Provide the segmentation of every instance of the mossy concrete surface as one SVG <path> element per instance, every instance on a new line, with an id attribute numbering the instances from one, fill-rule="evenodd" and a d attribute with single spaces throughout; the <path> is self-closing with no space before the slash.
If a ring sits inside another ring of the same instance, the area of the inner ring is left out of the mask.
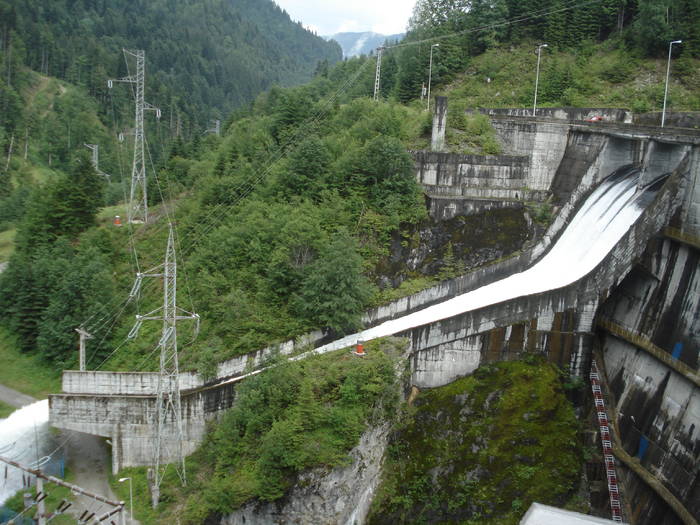
<path id="1" fill-rule="evenodd" d="M 471 376 L 460 379 L 449 385 L 424 392 L 417 397 L 413 407 L 408 407 L 390 442 L 382 481 L 374 501 L 369 520 L 370 524 L 412 523 L 417 524 L 516 524 L 533 501 L 563 507 L 571 497 L 580 478 L 583 454 L 578 423 L 572 406 L 564 394 L 561 371 L 537 358 L 529 358 L 525 361 L 503 362 L 482 367 Z"/>

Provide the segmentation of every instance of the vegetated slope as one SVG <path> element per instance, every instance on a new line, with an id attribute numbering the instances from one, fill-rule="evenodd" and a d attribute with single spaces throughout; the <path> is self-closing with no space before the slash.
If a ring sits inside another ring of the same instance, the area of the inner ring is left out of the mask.
<path id="1" fill-rule="evenodd" d="M 536 357 L 524 361 L 504 362 L 481 367 L 471 376 L 420 394 L 412 407 L 408 407 L 390 442 L 382 481 L 374 499 L 368 523 L 375 525 L 399 523 L 458 523 L 467 525 L 516 524 L 533 501 L 561 506 L 571 498 L 580 478 L 582 453 L 579 429 L 572 406 L 563 394 L 562 375 L 553 366 Z"/>
<path id="2" fill-rule="evenodd" d="M 133 476 L 136 517 L 143 523 L 169 523 L 176 519 L 189 524 L 212 523 L 251 500 L 278 501 L 294 483 L 299 472 L 314 467 L 331 468 L 348 464 L 348 455 L 369 423 L 378 424 L 394 416 L 399 399 L 397 368 L 400 356 L 405 350 L 405 340 L 386 339 L 372 342 L 365 357 L 360 358 L 344 351 L 293 362 L 277 363 L 265 373 L 246 380 L 237 387 L 235 406 L 216 423 L 197 452 L 187 459 L 188 485 L 181 488 L 173 468 L 162 489 L 162 504 L 155 510 L 150 509 L 150 499 L 145 468 L 125 469 L 121 475 Z M 114 488 L 122 498 L 128 494 L 128 487 L 115 484 Z"/>
<path id="3" fill-rule="evenodd" d="M 312 34 L 296 23 L 271 0 L 233 0 L 77 1 L 3 0 L 0 4 L 0 28 L 3 36 L 2 49 L 7 61 L 24 63 L 34 70 L 86 87 L 90 95 L 106 103 L 106 78 L 118 78 L 127 75 L 121 48 L 146 50 L 148 99 L 167 113 L 172 109 L 184 111 L 191 120 L 206 125 L 209 118 L 220 117 L 250 101 L 260 92 L 274 84 L 293 85 L 310 79 L 319 61 L 333 63 L 342 57 L 338 46 Z"/>

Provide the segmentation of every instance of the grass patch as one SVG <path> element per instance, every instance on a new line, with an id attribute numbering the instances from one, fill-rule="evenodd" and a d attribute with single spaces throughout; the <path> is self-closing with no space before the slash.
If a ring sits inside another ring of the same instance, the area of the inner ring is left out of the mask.
<path id="1" fill-rule="evenodd" d="M 4 327 L 0 327 L 0 361 L 2 365 L 0 369 L 0 383 L 21 392 L 39 399 L 46 398 L 49 393 L 59 392 L 61 387 L 60 371 L 48 364 L 38 356 L 20 352 L 16 339 L 8 333 Z"/>
<path id="2" fill-rule="evenodd" d="M 415 523 L 460 523 L 470 525 L 516 525 L 533 501 L 560 506 L 569 499 L 578 480 L 583 457 L 578 425 L 572 406 L 564 395 L 560 373 L 555 367 L 538 359 L 503 363 L 481 367 L 474 374 L 444 387 L 431 390 L 418 397 L 414 406 L 407 409 L 389 447 L 382 481 L 372 506 L 369 524 Z"/>
<path id="3" fill-rule="evenodd" d="M 51 513 L 55 511 L 63 499 L 69 501 L 73 501 L 74 497 L 68 487 L 61 486 L 50 482 L 45 482 L 44 489 L 47 495 L 44 501 L 46 512 Z M 23 489 L 19 491 L 5 502 L 4 505 L 14 512 L 20 513 L 24 508 L 24 493 L 30 493 L 36 497 L 36 486 L 29 489 Z M 70 513 L 75 507 L 74 505 L 67 514 L 61 514 L 57 515 L 50 520 L 52 524 L 63 525 L 69 525 L 74 524 L 78 521 Z M 23 514 L 22 517 L 33 518 L 36 513 L 36 507 L 34 507 Z M 68 482 L 72 482 L 74 477 L 69 470 L 65 470 L 64 480 Z"/>
<path id="4" fill-rule="evenodd" d="M 1 401 L 0 402 L 0 419 L 2 419 L 7 418 L 10 414 L 16 410 L 15 407 L 13 407 Z"/>
<path id="5" fill-rule="evenodd" d="M 14 240 L 16 233 L 16 229 L 11 229 L 1 232 L 0 233 L 0 263 L 8 261 L 10 257 L 14 251 Z"/>

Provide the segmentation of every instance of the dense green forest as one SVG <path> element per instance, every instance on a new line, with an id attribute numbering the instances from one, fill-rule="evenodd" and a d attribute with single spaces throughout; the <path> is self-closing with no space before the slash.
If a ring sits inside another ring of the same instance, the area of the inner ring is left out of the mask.
<path id="1" fill-rule="evenodd" d="M 171 129 L 207 126 L 209 119 L 223 117 L 272 85 L 292 85 L 308 80 L 320 62 L 333 63 L 341 59 L 341 48 L 334 42 L 327 42 L 307 31 L 270 0 L 205 0 L 113 1 L 99 0 L 21 1 L 3 0 L 0 4 L 0 42 L 3 58 L 2 90 L 21 90 L 21 66 L 25 65 L 37 72 L 64 80 L 81 87 L 100 104 L 102 115 L 108 110 L 107 78 L 121 78 L 127 74 L 121 49 L 145 49 L 147 61 L 147 98 L 163 110 Z M 13 129 L 5 123 L 6 132 Z"/>

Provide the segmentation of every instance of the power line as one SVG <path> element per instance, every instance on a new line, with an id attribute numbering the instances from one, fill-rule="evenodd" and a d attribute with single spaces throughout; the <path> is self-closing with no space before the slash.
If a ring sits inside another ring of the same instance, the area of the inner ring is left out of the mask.
<path id="1" fill-rule="evenodd" d="M 474 33 L 524 22 L 535 18 L 539 18 L 547 15 L 571 10 L 600 2 L 602 0 L 590 0 L 580 3 L 574 2 L 570 5 L 556 9 L 544 9 L 536 11 L 510 19 L 495 23 L 455 32 L 439 36 L 426 38 L 421 40 L 401 43 L 385 47 L 386 50 L 395 49 L 430 43 L 466 34 Z"/>

